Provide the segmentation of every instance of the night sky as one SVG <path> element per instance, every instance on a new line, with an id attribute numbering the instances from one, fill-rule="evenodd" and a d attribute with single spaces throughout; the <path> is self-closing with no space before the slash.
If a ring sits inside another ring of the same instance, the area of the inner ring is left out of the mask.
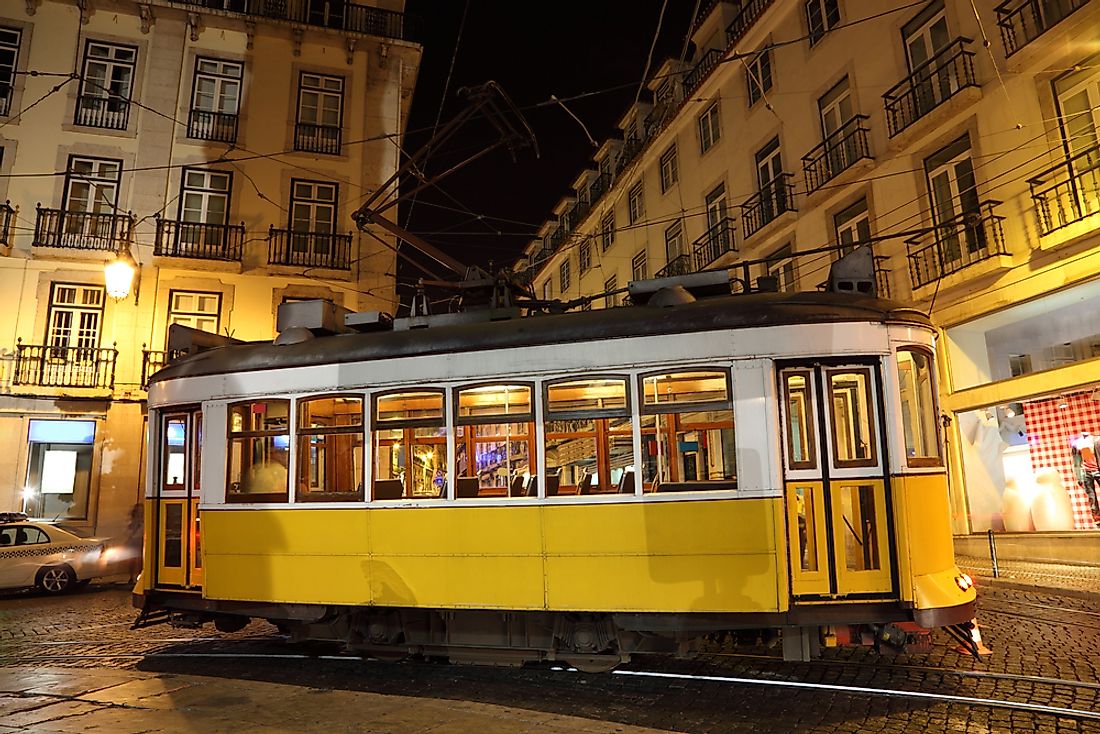
<path id="1" fill-rule="evenodd" d="M 617 121 L 635 99 L 658 24 L 662 0 L 592 0 L 588 2 L 533 3 L 498 0 L 407 0 L 406 13 L 416 19 L 414 38 L 425 47 L 409 121 L 406 150 L 412 152 L 425 145 L 441 107 L 443 125 L 467 104 L 457 90 L 495 80 L 522 111 L 538 140 L 539 157 L 530 149 L 520 151 L 514 164 L 507 150 L 498 150 L 439 182 L 443 192 L 433 188 L 400 205 L 400 223 L 465 264 L 497 269 L 513 263 L 595 151 L 580 125 L 561 107 L 548 101 L 556 95 L 581 121 L 599 144 L 614 134 Z M 666 57 L 680 57 L 695 0 L 668 0 L 649 72 L 653 73 Z M 434 150 L 426 166 L 429 175 L 443 171 L 497 138 L 484 122 L 467 126 L 447 147 Z M 428 277 L 414 266 L 399 261 L 399 296 L 405 311 L 415 278 Z M 438 264 L 419 258 L 445 280 L 455 277 Z M 446 98 L 443 91 L 453 56 L 454 68 Z M 570 97 L 592 92 L 598 93 L 568 102 Z M 465 24 L 458 35 L 465 9 Z"/>

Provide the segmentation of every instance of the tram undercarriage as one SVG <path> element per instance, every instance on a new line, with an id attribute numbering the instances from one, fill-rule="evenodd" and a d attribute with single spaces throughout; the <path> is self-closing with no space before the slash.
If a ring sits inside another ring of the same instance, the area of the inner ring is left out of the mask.
<path id="1" fill-rule="evenodd" d="M 135 606 L 143 610 L 134 627 L 163 622 L 182 627 L 197 627 L 209 622 L 222 632 L 240 631 L 254 618 L 265 619 L 296 642 L 326 641 L 343 643 L 348 651 L 387 660 L 417 657 L 463 663 L 518 666 L 528 662 L 559 661 L 586 672 L 604 672 L 630 660 L 633 653 L 655 653 L 691 658 L 710 649 L 781 645 L 784 660 L 805 661 L 819 656 L 823 647 L 870 646 L 877 650 L 921 652 L 930 648 L 932 631 L 913 620 L 934 621 L 976 657 L 980 651 L 971 643 L 970 622 L 974 616 L 974 603 L 917 615 L 895 603 L 838 604 L 796 609 L 786 613 L 699 614 L 607 613 L 431 609 L 257 603 L 208 600 L 192 594 L 156 591 L 135 595 Z"/>

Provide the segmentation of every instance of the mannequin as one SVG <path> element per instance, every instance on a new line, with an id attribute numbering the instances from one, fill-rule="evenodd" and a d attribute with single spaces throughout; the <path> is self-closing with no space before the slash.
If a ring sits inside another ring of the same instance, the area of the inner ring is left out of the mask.
<path id="1" fill-rule="evenodd" d="M 1100 484 L 1100 436 L 1092 436 L 1088 431 L 1084 431 L 1071 440 L 1073 469 L 1078 482 L 1084 489 L 1087 495 L 1094 520 L 1100 521 L 1100 508 L 1097 497 L 1097 489 Z"/>

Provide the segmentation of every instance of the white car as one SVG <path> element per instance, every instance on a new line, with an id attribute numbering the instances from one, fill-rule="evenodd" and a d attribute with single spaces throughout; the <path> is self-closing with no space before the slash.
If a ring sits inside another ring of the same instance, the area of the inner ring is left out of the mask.
<path id="1" fill-rule="evenodd" d="M 0 589 L 36 587 L 47 593 L 59 594 L 102 574 L 105 566 L 105 540 L 97 538 L 82 538 L 48 524 L 29 521 L 24 513 L 0 513 Z"/>

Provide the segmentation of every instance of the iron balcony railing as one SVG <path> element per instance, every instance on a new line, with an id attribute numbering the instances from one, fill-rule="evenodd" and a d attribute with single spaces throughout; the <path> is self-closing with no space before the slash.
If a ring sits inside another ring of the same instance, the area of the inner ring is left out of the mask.
<path id="1" fill-rule="evenodd" d="M 12 243 L 12 233 L 11 229 L 14 218 L 14 210 L 9 201 L 4 201 L 6 202 L 0 205 L 0 246 L 10 246 Z"/>
<path id="2" fill-rule="evenodd" d="M 352 234 L 343 234 L 316 232 L 303 232 L 271 227 L 269 231 L 269 264 L 340 270 L 349 270 L 351 266 Z"/>
<path id="3" fill-rule="evenodd" d="M 401 13 L 360 4 L 336 0 L 175 0 L 186 4 L 279 20 L 285 20 L 315 26 L 392 38 L 408 39 L 408 19 Z"/>
<path id="4" fill-rule="evenodd" d="M 150 377 L 173 360 L 185 355 L 185 352 L 179 350 L 167 351 L 148 350 L 143 343 L 142 351 L 141 388 L 147 390 Z"/>
<path id="5" fill-rule="evenodd" d="M 294 150 L 299 151 L 335 155 L 339 155 L 341 151 L 341 145 L 342 131 L 340 127 L 335 126 L 311 124 L 298 122 L 295 128 Z"/>
<path id="6" fill-rule="evenodd" d="M 236 142 L 238 127 L 238 115 L 234 114 L 193 109 L 189 112 L 187 137 L 194 139 L 231 143 Z"/>
<path id="7" fill-rule="evenodd" d="M 1100 212 L 1100 145 L 1094 145 L 1069 157 L 1065 161 L 1043 171 L 1028 181 L 1038 217 L 1040 234 L 1045 236 L 1063 227 Z"/>
<path id="8" fill-rule="evenodd" d="M 632 137 L 625 140 L 618 157 L 618 164 L 617 168 L 621 171 L 627 167 L 641 151 L 646 141 L 638 137 Z"/>
<path id="9" fill-rule="evenodd" d="M 889 136 L 895 136 L 967 87 L 977 86 L 974 71 L 973 52 L 968 49 L 971 39 L 961 37 L 954 40 L 883 95 Z"/>
<path id="10" fill-rule="evenodd" d="M 699 87 L 703 81 L 715 67 L 719 62 L 723 54 L 719 49 L 710 49 L 703 55 L 688 74 L 684 77 L 683 86 L 685 96 L 689 95 Z"/>
<path id="11" fill-rule="evenodd" d="M 726 217 L 715 223 L 700 237 L 693 244 L 694 269 L 698 271 L 707 267 L 716 261 L 724 254 L 730 252 L 736 252 L 734 228 L 732 218 Z"/>
<path id="12" fill-rule="evenodd" d="M 156 223 L 156 235 L 154 255 L 212 260 L 241 261 L 245 230 L 243 223 L 239 225 L 196 223 L 162 219 L 158 217 Z"/>
<path id="13" fill-rule="evenodd" d="M 76 104 L 75 125 L 116 130 L 126 130 L 128 122 L 129 101 L 117 97 L 99 96 L 86 94 L 80 96 Z"/>
<path id="14" fill-rule="evenodd" d="M 998 16 L 997 25 L 999 26 L 1006 57 L 1010 57 L 1064 19 L 1087 4 L 1089 0 L 1009 0 L 996 7 L 995 11 Z"/>
<path id="15" fill-rule="evenodd" d="M 765 10 L 771 5 L 774 0 L 747 0 L 741 7 L 737 15 L 726 28 L 727 50 L 739 41 Z"/>
<path id="16" fill-rule="evenodd" d="M 869 118 L 865 115 L 855 115 L 802 158 L 804 174 L 808 193 L 814 192 L 859 160 L 871 157 L 868 139 L 868 131 L 865 124 Z"/>
<path id="17" fill-rule="evenodd" d="M 70 211 L 42 208 L 39 204 L 36 208 L 36 224 L 33 244 L 37 246 L 56 247 L 84 250 L 98 250 L 117 251 L 120 242 L 129 241 L 134 222 L 132 214 Z"/>
<path id="18" fill-rule="evenodd" d="M 17 346 L 13 384 L 26 386 L 95 388 L 114 389 L 115 369 L 118 351 L 114 348 L 75 347 L 63 345 L 25 345 L 19 339 Z"/>
<path id="19" fill-rule="evenodd" d="M 1005 245 L 1002 226 L 1003 217 L 994 212 L 1001 203 L 992 199 L 979 204 L 976 208 L 962 213 L 945 222 L 938 223 L 925 232 L 907 240 L 910 274 L 914 288 L 925 286 L 975 263 L 995 256 L 1008 254 Z"/>
<path id="20" fill-rule="evenodd" d="M 674 258 L 664 267 L 656 273 L 656 278 L 671 277 L 688 274 L 693 272 L 692 261 L 692 256 L 688 253 L 684 253 Z"/>
<path id="21" fill-rule="evenodd" d="M 792 174 L 783 172 L 770 182 L 766 184 L 753 196 L 740 206 L 742 213 L 743 235 L 746 239 L 785 212 L 796 211 L 794 204 L 794 188 L 791 182 Z"/>
<path id="22" fill-rule="evenodd" d="M 874 258 L 874 273 L 876 285 L 876 295 L 880 298 L 891 298 L 891 289 L 889 281 L 889 270 L 884 266 L 889 258 L 885 256 L 876 256 Z"/>
<path id="23" fill-rule="evenodd" d="M 594 206 L 601 196 L 607 191 L 610 186 L 610 176 L 605 173 L 601 173 L 593 179 L 588 189 L 589 193 L 590 209 Z"/>

